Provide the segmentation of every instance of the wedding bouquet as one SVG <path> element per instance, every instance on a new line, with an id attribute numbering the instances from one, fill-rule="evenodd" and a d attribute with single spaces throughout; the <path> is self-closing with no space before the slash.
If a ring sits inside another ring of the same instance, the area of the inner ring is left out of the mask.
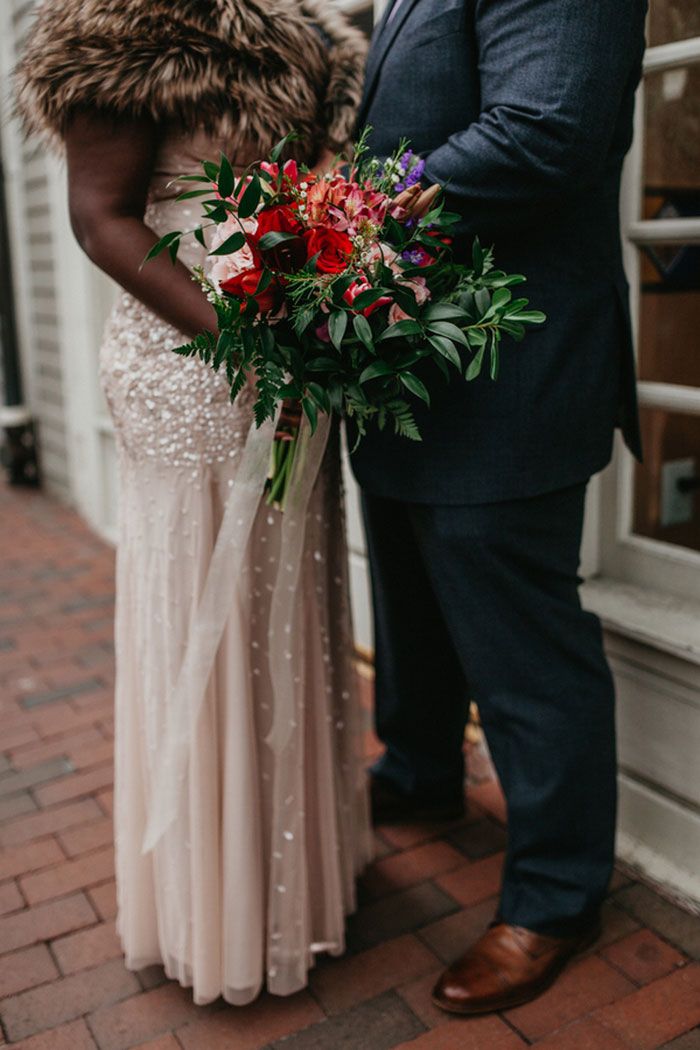
<path id="1" fill-rule="evenodd" d="M 363 139 L 356 145 L 350 169 L 315 176 L 292 161 L 279 162 L 289 136 L 278 145 L 268 159 L 236 178 L 227 158 L 203 163 L 203 175 L 187 175 L 182 180 L 205 185 L 182 194 L 178 200 L 203 197 L 204 223 L 190 232 L 209 250 L 210 266 L 194 272 L 217 313 L 218 333 L 205 331 L 174 352 L 198 357 L 218 371 L 224 368 L 233 402 L 253 373 L 255 377 L 255 422 L 274 418 L 280 402 L 297 402 L 314 432 L 320 413 L 345 415 L 355 421 L 359 441 L 369 425 L 393 426 L 396 433 L 410 440 L 421 440 L 411 406 L 412 396 L 430 404 L 430 361 L 437 381 L 446 381 L 454 371 L 465 381 L 476 379 L 487 362 L 492 380 L 497 378 L 501 334 L 521 340 L 527 324 L 543 322 L 544 314 L 527 309 L 528 299 L 512 297 L 510 288 L 526 279 L 520 275 L 508 275 L 494 268 L 493 253 L 474 241 L 471 267 L 454 261 L 450 237 L 459 216 L 447 212 L 437 193 L 421 193 L 422 160 L 403 143 L 393 156 L 382 162 L 369 155 Z M 291 412 L 292 423 L 279 425 L 270 471 L 268 501 L 284 505 L 299 428 Z M 174 262 L 184 232 L 173 231 L 162 237 L 146 258 L 168 249 Z M 424 215 L 414 216 L 412 206 L 417 198 L 431 203 Z"/>

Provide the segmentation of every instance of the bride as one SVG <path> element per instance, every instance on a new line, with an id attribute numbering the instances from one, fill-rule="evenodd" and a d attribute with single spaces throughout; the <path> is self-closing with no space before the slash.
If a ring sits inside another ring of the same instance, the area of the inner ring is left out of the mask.
<path id="1" fill-rule="evenodd" d="M 343 952 L 345 915 L 355 906 L 354 877 L 370 857 L 358 710 L 354 698 L 337 432 L 333 433 L 299 521 L 266 507 L 261 497 L 267 464 L 255 450 L 251 389 L 230 406 L 226 381 L 198 361 L 175 356 L 170 349 L 215 323 L 213 311 L 188 271 L 205 262 L 206 252 L 190 237 L 174 269 L 164 255 L 140 268 L 146 254 L 162 233 L 198 225 L 198 209 L 174 199 L 189 186 L 172 180 L 225 153 L 238 173 L 296 127 L 296 158 L 321 166 L 351 135 L 364 61 L 364 39 L 322 0 L 44 0 L 17 72 L 17 95 L 26 126 L 66 149 L 71 220 L 78 240 L 91 259 L 124 288 L 108 324 L 100 358 L 101 378 L 114 420 L 119 455 L 120 517 L 117 563 L 115 805 L 118 928 L 129 969 L 160 963 L 203 1004 L 221 995 L 234 1005 L 251 1001 L 263 986 L 282 996 L 303 987 L 317 951 Z"/>

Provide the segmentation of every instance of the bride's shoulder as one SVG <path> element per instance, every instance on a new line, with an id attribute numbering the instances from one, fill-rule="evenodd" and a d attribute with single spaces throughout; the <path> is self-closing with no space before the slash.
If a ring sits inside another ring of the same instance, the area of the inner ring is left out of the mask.
<path id="1" fill-rule="evenodd" d="M 356 98 L 363 68 L 364 39 L 327 0 L 60 0 L 43 0 L 14 75 L 17 110 L 27 128 L 59 143 L 71 112 L 84 105 L 124 118 L 148 116 L 157 122 L 179 125 L 189 130 L 203 124 L 213 130 L 234 108 L 252 110 L 271 92 L 279 101 L 294 92 L 300 73 L 318 90 L 329 84 L 330 122 Z M 289 84 L 282 84 L 287 69 Z"/>

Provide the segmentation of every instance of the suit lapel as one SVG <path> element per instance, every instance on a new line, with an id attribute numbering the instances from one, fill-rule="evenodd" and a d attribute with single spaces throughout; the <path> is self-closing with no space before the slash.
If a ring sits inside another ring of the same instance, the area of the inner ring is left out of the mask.
<path id="1" fill-rule="evenodd" d="M 388 7 L 373 36 L 366 69 L 366 77 L 363 97 L 358 116 L 358 125 L 362 124 L 367 109 L 380 71 L 386 56 L 406 19 L 419 0 L 403 0 L 402 6 L 393 19 L 389 22 L 392 5 Z"/>

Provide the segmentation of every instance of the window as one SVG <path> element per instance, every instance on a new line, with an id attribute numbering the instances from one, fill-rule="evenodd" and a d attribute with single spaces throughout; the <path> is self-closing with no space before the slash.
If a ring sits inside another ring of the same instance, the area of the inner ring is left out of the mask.
<path id="1" fill-rule="evenodd" d="M 615 539 L 603 571 L 624 580 L 696 600 L 700 592 L 700 10 L 696 0 L 650 0 L 648 43 L 637 107 L 635 142 L 627 161 L 623 189 L 623 232 L 638 356 L 640 410 L 645 460 L 640 466 L 624 453 L 617 472 Z"/>

